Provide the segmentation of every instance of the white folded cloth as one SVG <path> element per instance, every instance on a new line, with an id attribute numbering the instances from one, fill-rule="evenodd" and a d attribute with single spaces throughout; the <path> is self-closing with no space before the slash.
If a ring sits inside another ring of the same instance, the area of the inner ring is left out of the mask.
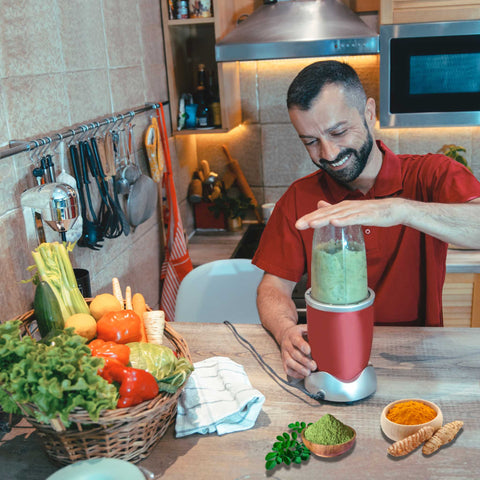
<path id="1" fill-rule="evenodd" d="M 194 364 L 195 369 L 190 376 L 186 383 L 178 401 L 176 421 L 176 436 L 181 437 L 196 433 L 204 434 L 216 432 L 221 435 L 237 431 L 246 430 L 253 427 L 265 400 L 264 394 L 253 388 L 244 370 L 243 366 L 226 357 L 212 357 Z"/>

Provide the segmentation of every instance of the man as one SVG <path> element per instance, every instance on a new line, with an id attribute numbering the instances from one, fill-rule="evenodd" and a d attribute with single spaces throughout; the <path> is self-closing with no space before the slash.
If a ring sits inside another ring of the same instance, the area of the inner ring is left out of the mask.
<path id="1" fill-rule="evenodd" d="M 471 248 L 480 248 L 480 183 L 464 166 L 443 155 L 395 155 L 382 142 L 372 139 L 376 119 L 374 98 L 367 98 L 356 72 L 346 64 L 334 61 L 313 63 L 300 72 L 289 87 L 287 102 L 290 119 L 318 171 L 294 182 L 278 202 L 264 232 L 253 262 L 266 272 L 258 289 L 257 305 L 262 323 L 272 334 L 280 346 L 284 369 L 293 378 L 303 378 L 316 369 L 306 337 L 307 326 L 298 322 L 298 316 L 291 297 L 293 289 L 305 271 L 310 275 L 313 228 L 331 224 L 337 226 L 362 224 L 367 254 L 368 284 L 375 292 L 375 324 L 442 326 L 442 289 L 445 276 L 445 261 L 449 242 Z"/>

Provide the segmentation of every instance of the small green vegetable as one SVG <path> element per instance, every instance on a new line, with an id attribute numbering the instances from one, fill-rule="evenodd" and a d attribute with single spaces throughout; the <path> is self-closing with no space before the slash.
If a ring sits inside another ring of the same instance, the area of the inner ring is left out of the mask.
<path id="1" fill-rule="evenodd" d="M 176 360 L 176 364 L 174 372 L 169 376 L 164 378 L 157 382 L 159 387 L 159 391 L 164 391 L 168 393 L 175 393 L 178 388 L 184 383 L 190 374 L 194 369 L 193 365 L 185 358 L 182 357 Z"/>
<path id="2" fill-rule="evenodd" d="M 312 423 L 307 424 L 304 422 L 297 422 L 289 424 L 288 427 L 291 431 L 291 433 L 285 432 L 283 434 L 276 437 L 276 441 L 272 447 L 272 451 L 267 454 L 265 458 L 265 469 L 270 470 L 283 463 L 288 466 L 292 463 L 300 464 L 303 461 L 309 460 L 310 452 L 306 446 L 300 441 L 298 440 L 300 433 Z"/>
<path id="3" fill-rule="evenodd" d="M 44 281 L 40 281 L 36 287 L 34 299 L 34 311 L 40 333 L 43 339 L 51 332 L 57 330 L 62 330 L 64 327 L 64 321 L 58 301 L 49 284 Z"/>
<path id="4" fill-rule="evenodd" d="M 49 243 L 42 243 L 32 252 L 32 256 L 35 262 L 35 266 L 28 267 L 30 270 L 36 267 L 37 271 L 33 279 L 34 283 L 41 281 L 47 282 L 50 286 L 57 300 L 64 322 L 72 315 L 76 313 L 84 313 L 89 314 L 89 308 L 79 289 L 73 269 L 69 257 L 68 252 L 72 250 L 73 246 L 66 247 L 63 243 L 55 242 Z"/>
<path id="5" fill-rule="evenodd" d="M 99 419 L 100 412 L 104 409 L 115 409 L 118 397 L 117 389 L 97 374 L 98 369 L 104 365 L 104 360 L 99 357 L 92 357 L 89 347 L 85 345 L 85 339 L 73 333 L 73 328 L 66 329 L 63 333 L 51 339 L 49 344 L 38 342 L 28 336 L 21 337 L 19 320 L 13 320 L 0 324 L 0 406 L 8 413 L 25 413 L 35 417 L 39 422 L 48 423 L 51 419 L 59 417 L 67 428 L 70 424 L 69 415 L 77 407 L 86 410 L 93 422 Z M 31 404 L 37 407 L 32 410 Z"/>

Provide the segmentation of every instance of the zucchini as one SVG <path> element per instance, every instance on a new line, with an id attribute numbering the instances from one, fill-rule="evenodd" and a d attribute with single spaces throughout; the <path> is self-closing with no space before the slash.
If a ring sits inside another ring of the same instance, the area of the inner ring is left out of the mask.
<path id="1" fill-rule="evenodd" d="M 50 285 L 45 281 L 40 281 L 36 288 L 34 300 L 34 311 L 40 333 L 42 337 L 46 337 L 50 332 L 54 331 L 63 330 L 64 326 L 64 321 L 58 301 Z"/>

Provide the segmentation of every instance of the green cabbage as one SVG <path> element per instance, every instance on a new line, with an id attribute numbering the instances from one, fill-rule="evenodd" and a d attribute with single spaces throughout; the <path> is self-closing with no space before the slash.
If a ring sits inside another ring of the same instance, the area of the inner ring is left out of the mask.
<path id="1" fill-rule="evenodd" d="M 134 342 L 126 344 L 130 347 L 130 363 L 132 367 L 145 370 L 152 374 L 158 381 L 169 376 L 175 371 L 176 365 L 176 358 L 173 352 L 170 348 L 165 346 L 142 342 Z"/>

